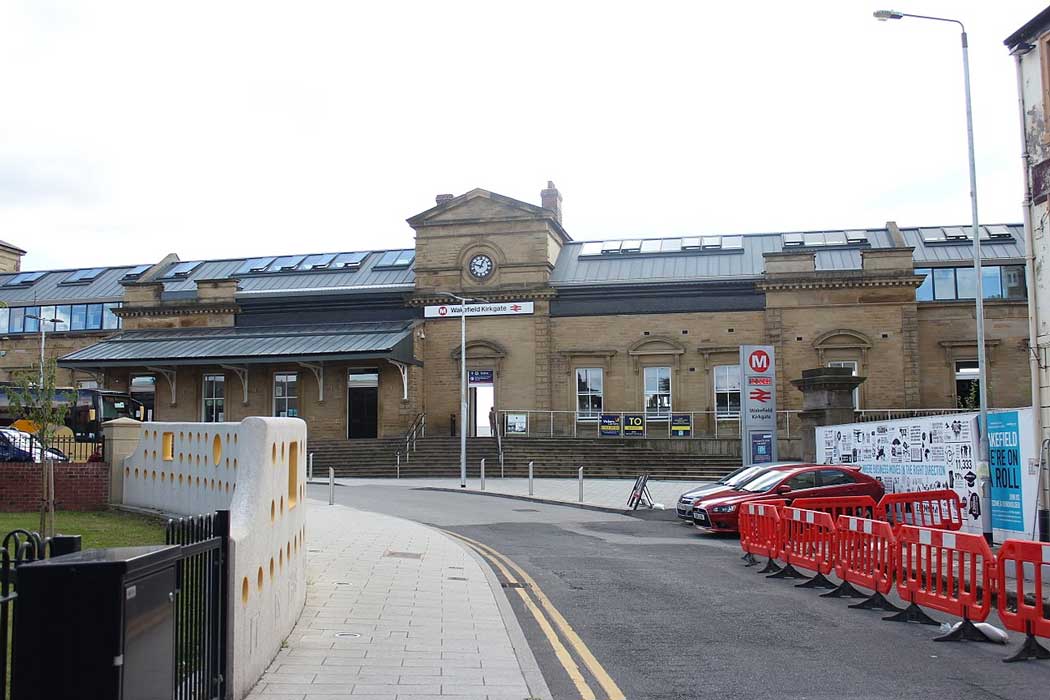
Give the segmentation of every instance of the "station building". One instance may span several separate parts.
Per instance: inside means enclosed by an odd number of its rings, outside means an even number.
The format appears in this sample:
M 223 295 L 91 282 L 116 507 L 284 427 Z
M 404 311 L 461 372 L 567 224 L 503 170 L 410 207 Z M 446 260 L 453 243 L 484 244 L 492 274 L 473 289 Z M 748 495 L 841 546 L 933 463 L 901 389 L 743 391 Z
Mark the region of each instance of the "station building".
M 19 270 L 20 249 L 0 243 L 0 329 L 0 379 L 36 360 L 41 319 L 46 321 L 48 353 L 59 357 L 63 383 L 127 390 L 147 404 L 156 420 L 235 421 L 249 415 L 295 415 L 307 421 L 312 439 L 347 440 L 400 435 L 423 413 L 429 434 L 488 434 L 490 405 L 501 424 L 526 414 L 530 433 L 595 434 L 600 412 L 645 413 L 651 438 L 665 433 L 670 412 L 692 412 L 695 436 L 734 431 L 739 399 L 738 347 L 749 343 L 775 346 L 780 410 L 798 410 L 802 397 L 789 383 L 807 368 L 832 365 L 850 367 L 866 378 L 855 398 L 858 409 L 908 411 L 959 407 L 970 400 L 976 369 L 972 243 L 964 226 L 905 228 L 890 222 L 882 228 L 740 235 L 704 235 L 575 242 L 562 224 L 562 196 L 550 182 L 536 205 L 477 188 L 460 196 L 438 195 L 436 205 L 407 220 L 415 233 L 415 249 L 316 253 L 252 250 L 247 258 L 185 261 L 175 256 L 136 266 L 26 272 Z M 1030 405 L 1025 254 L 1020 224 L 982 226 L 990 405 L 1002 407 Z M 470 414 L 459 416 L 460 321 L 426 308 L 450 304 L 449 293 L 489 303 L 507 313 L 467 319 L 466 355 L 472 381 Z

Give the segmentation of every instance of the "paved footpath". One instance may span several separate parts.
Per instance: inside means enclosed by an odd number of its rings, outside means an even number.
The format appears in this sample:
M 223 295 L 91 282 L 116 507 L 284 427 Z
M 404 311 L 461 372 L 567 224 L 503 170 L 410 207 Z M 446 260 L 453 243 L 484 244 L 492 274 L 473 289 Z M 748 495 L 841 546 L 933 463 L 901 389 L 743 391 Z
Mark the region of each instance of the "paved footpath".
M 311 500 L 307 517 L 308 589 L 306 606 L 297 626 L 249 698 L 264 700 L 426 700 L 549 700 L 551 696 L 503 591 L 490 569 L 456 540 L 437 530 L 406 520 Z
M 584 504 L 605 509 L 624 510 L 635 479 L 584 479 Z M 579 482 L 575 479 L 535 478 L 533 493 L 535 498 L 557 503 L 575 505 L 579 503 Z M 460 483 L 458 478 L 390 478 L 380 479 L 346 478 L 335 480 L 341 486 L 370 485 L 401 486 L 407 488 L 444 488 L 459 489 Z M 665 481 L 649 480 L 648 487 L 654 501 L 669 510 L 674 509 L 678 498 L 684 492 L 710 482 L 690 481 Z M 524 498 L 528 496 L 528 478 L 501 477 L 487 477 L 485 493 L 511 495 Z M 475 476 L 468 479 L 465 491 L 480 492 L 480 480 Z M 326 483 L 326 481 L 315 478 L 311 483 Z

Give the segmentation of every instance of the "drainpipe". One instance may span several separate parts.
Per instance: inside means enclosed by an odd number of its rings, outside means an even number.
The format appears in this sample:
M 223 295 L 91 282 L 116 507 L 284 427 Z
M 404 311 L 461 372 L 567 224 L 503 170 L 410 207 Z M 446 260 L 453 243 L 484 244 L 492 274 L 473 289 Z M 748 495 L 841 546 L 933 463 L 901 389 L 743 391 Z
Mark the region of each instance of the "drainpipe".
M 1024 196 L 1022 205 L 1025 251 L 1026 292 L 1028 300 L 1029 352 L 1032 403 L 1034 411 L 1037 453 L 1041 462 L 1043 456 L 1042 443 L 1043 439 L 1042 400 L 1040 388 L 1041 356 L 1038 340 L 1039 328 L 1039 311 L 1036 294 L 1035 275 L 1035 260 L 1031 212 L 1032 202 L 1032 193 L 1030 177 L 1030 160 L 1027 139 L 1024 99 L 1024 86 L 1022 68 L 1022 53 L 1014 53 L 1022 149 Z M 1038 510 L 1038 536 L 1041 541 L 1050 541 L 1050 472 L 1050 464 L 1043 464 L 1041 470 L 1041 488 Z

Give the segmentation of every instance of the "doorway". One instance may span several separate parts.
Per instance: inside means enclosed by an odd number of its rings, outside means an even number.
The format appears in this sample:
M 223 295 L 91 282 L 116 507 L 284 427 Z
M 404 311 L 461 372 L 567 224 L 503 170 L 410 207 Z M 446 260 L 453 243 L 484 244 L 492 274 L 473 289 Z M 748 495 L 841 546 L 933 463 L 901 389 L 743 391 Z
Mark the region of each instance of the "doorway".
M 379 373 L 377 368 L 350 368 L 348 372 L 347 407 L 347 439 L 366 439 L 378 437 L 378 393 Z
M 473 437 L 493 437 L 490 419 L 490 412 L 494 407 L 495 403 L 494 386 L 494 370 L 470 370 L 468 374 L 469 396 L 469 429 L 468 436 Z

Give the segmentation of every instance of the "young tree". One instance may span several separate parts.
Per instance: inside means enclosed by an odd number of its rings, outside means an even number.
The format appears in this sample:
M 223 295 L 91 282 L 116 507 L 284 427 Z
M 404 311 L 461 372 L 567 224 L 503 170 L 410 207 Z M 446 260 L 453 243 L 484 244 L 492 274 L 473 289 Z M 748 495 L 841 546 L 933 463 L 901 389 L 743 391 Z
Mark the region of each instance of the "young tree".
M 57 428 L 63 424 L 68 407 L 66 403 L 57 401 L 56 384 L 57 364 L 53 358 L 45 358 L 42 365 L 18 372 L 15 377 L 15 386 L 8 389 L 12 415 L 30 422 L 34 425 L 36 437 L 40 444 L 42 495 L 40 510 L 40 534 L 44 538 L 54 536 L 54 465 L 52 449 L 54 445 Z M 27 451 L 34 453 L 34 446 L 30 445 Z

